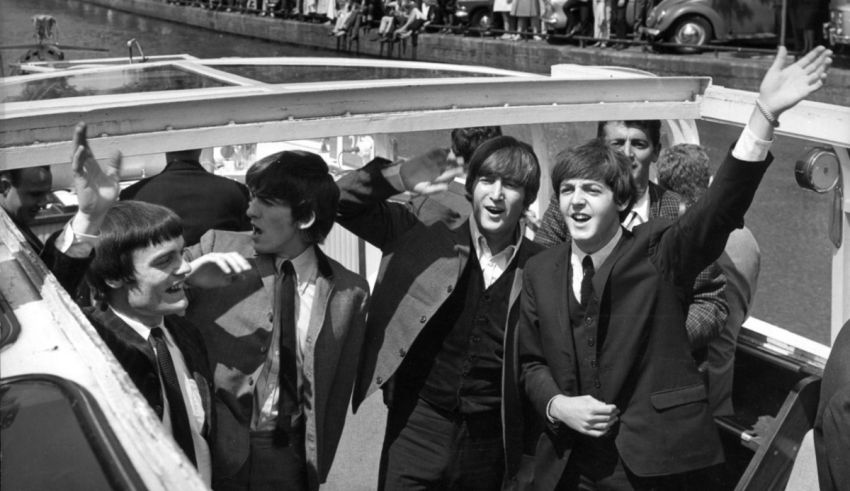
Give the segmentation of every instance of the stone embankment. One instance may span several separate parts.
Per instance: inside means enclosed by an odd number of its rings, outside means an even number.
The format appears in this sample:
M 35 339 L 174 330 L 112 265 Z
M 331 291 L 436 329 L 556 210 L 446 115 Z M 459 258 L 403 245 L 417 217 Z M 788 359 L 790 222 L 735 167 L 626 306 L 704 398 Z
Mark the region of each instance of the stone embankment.
M 718 55 L 711 53 L 688 55 L 661 54 L 645 52 L 636 47 L 620 51 L 552 45 L 538 41 L 513 41 L 448 34 L 429 34 L 419 36 L 416 52 L 416 60 L 483 66 L 545 74 L 553 64 L 568 63 L 583 65 L 621 66 L 639 69 L 663 76 L 710 76 L 715 84 L 744 90 L 757 91 L 759 82 L 770 63 L 770 56 L 740 58 L 728 53 Z M 87 2 L 141 15 L 177 22 L 221 32 L 279 42 L 332 50 L 337 49 L 337 38 L 328 35 L 328 27 L 319 24 L 168 4 L 163 0 L 82 0 Z M 832 69 L 826 87 L 812 97 L 817 101 L 850 106 L 850 70 Z M 352 46 L 352 52 L 365 56 L 380 56 L 380 43 L 363 38 Z M 412 59 L 413 50 L 408 39 L 408 46 L 401 58 Z

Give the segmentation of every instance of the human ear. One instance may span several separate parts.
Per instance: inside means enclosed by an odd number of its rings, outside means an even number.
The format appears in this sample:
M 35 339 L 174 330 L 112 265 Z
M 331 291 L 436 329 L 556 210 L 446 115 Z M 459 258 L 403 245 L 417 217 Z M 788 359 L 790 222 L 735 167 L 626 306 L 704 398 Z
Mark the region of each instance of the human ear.
M 315 223 L 316 219 L 315 213 L 311 212 L 309 217 L 307 219 L 298 221 L 297 225 L 300 230 L 307 230 Z
M 110 288 L 114 289 L 118 289 L 124 286 L 124 282 L 121 280 L 105 280 L 105 282 Z

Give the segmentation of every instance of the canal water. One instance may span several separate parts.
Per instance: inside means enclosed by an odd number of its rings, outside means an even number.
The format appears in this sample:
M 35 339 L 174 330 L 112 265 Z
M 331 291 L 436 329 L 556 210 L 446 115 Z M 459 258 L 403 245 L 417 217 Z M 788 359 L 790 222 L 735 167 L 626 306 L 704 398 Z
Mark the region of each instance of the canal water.
M 828 241 L 828 225 L 831 195 L 820 195 L 798 188 L 793 177 L 793 165 L 807 148 L 803 142 L 779 137 L 773 148 L 776 159 L 758 193 L 754 204 L 747 216 L 747 223 L 759 241 L 762 254 L 761 271 L 755 303 L 752 310 L 754 316 L 825 344 L 829 342 L 831 248 Z M 147 55 L 186 53 L 200 57 L 245 56 L 337 56 L 337 53 L 234 36 L 169 22 L 141 17 L 73 0 L 0 0 L 0 46 L 33 42 L 32 15 L 48 12 L 57 19 L 60 44 L 108 49 L 106 53 L 66 50 L 68 58 L 127 56 L 126 41 L 131 38 L 138 40 Z M 701 138 L 716 163 L 722 159 L 739 130 L 700 121 L 699 125 Z M 7 64 L 22 54 L 23 50 L 2 50 L 3 60 Z

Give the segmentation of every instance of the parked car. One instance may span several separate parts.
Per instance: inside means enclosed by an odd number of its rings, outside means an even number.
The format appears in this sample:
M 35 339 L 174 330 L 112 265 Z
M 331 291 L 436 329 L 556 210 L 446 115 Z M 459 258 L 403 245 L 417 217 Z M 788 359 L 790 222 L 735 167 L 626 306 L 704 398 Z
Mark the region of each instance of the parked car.
M 493 0 L 457 0 L 455 16 L 457 23 L 463 26 L 474 29 L 479 30 L 479 32 L 487 32 L 493 28 Z
M 824 26 L 824 38 L 833 49 L 840 48 L 847 48 L 850 44 L 850 0 L 831 0 L 829 6 L 829 20 Z
M 726 0 L 662 0 L 648 15 L 646 27 L 641 29 L 647 39 L 691 46 L 700 46 L 715 42 L 726 42 L 735 40 L 774 39 L 778 36 L 781 5 L 778 1 L 744 0 L 733 2 Z

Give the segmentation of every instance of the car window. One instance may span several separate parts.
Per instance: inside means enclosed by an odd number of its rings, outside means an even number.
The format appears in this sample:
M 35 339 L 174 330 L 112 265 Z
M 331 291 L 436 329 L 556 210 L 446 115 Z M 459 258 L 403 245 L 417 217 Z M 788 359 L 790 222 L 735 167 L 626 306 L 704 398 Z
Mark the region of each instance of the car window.
M 0 488 L 5 490 L 22 489 L 103 490 L 144 488 L 102 414 L 86 391 L 75 384 L 52 376 L 36 375 L 0 380 L 0 449 L 2 457 L 0 464 Z

